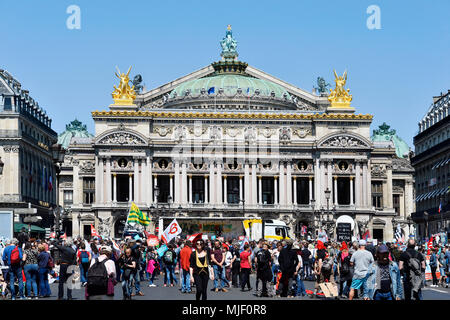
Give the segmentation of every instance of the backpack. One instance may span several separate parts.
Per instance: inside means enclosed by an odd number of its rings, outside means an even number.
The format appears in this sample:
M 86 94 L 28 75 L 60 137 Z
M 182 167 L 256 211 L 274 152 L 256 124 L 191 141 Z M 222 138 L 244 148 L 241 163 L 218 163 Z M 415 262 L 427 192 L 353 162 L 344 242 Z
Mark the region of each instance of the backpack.
M 268 261 L 267 256 L 263 250 L 259 250 L 257 254 L 257 258 L 258 268 L 262 269 L 268 266 Z
M 51 269 L 54 268 L 54 262 L 51 256 L 49 255 L 47 266 L 47 267 Z
M 418 256 L 412 257 L 409 253 L 405 251 L 409 258 L 407 263 L 409 271 L 409 272 L 408 276 L 412 285 L 412 287 L 413 291 L 417 292 L 421 287 L 423 282 L 422 279 L 421 267 L 421 263 L 417 257 Z
M 108 259 L 105 259 L 100 263 L 97 257 L 94 264 L 89 268 L 87 278 L 87 291 L 89 295 L 102 295 L 107 294 L 108 282 L 108 275 L 107 270 L 105 264 Z
M 327 256 L 324 260 L 322 266 L 322 271 L 326 272 L 330 272 L 332 268 L 333 264 L 333 259 L 327 255 Z
M 84 263 L 89 263 L 89 255 L 87 251 L 81 251 L 80 257 L 81 263 L 86 264 Z
M 350 272 L 349 261 L 349 256 L 348 256 L 344 258 L 344 260 L 341 259 L 341 266 L 340 271 L 342 275 L 345 275 L 349 273 Z
M 20 264 L 20 254 L 18 246 L 15 246 L 11 253 L 10 258 L 11 265 L 16 265 Z
M 173 252 L 171 250 L 167 250 L 164 254 L 163 258 L 164 262 L 164 263 L 168 264 L 172 264 L 173 262 Z

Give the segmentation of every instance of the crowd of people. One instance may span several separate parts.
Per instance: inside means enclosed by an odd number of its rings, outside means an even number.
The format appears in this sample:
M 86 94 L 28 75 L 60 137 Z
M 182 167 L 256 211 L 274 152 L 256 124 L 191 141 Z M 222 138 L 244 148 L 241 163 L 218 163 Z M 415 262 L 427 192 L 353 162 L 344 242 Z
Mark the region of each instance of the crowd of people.
M 238 290 L 252 292 L 259 297 L 300 297 L 308 295 L 313 298 L 325 297 L 323 283 L 337 289 L 332 298 L 375 300 L 422 300 L 422 288 L 427 285 L 425 279 L 426 255 L 429 250 L 429 264 L 432 276 L 432 287 L 440 285 L 448 288 L 449 282 L 450 253 L 448 245 L 434 244 L 432 248 L 427 248 L 411 239 L 404 245 L 392 243 L 374 245 L 370 239 L 346 243 L 298 240 L 268 241 L 264 240 L 245 242 L 234 239 L 226 241 L 197 239 L 178 239 L 166 245 L 150 247 L 144 239 L 138 237 L 115 241 L 96 237 L 86 240 L 80 238 L 50 239 L 44 240 L 30 239 L 22 234 L 17 238 L 0 242 L 0 254 L 1 258 L 0 288 L 3 299 L 43 299 L 51 296 L 50 283 L 58 281 L 58 299 L 63 299 L 66 288 L 66 299 L 71 300 L 73 289 L 83 289 L 87 300 L 121 299 L 128 300 L 136 295 L 145 296 L 141 286 L 156 287 L 156 277 L 163 277 L 163 287 L 178 286 L 182 294 L 195 294 L 195 300 L 207 300 L 208 291 L 223 292 Z M 117 284 L 122 285 L 122 297 L 116 297 L 114 289 Z M 314 281 L 314 291 L 306 290 L 304 281 Z M 256 276 L 255 282 L 250 281 L 252 273 Z M 440 277 L 435 276 L 438 269 Z

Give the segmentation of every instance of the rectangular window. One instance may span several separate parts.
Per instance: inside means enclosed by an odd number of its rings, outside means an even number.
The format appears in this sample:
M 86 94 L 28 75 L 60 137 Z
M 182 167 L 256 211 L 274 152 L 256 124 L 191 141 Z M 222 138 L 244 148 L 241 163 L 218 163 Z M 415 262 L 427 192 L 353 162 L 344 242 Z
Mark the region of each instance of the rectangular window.
M 83 203 L 86 204 L 93 204 L 95 201 L 95 178 L 87 177 L 83 179 Z
M 400 213 L 400 195 L 398 194 L 393 194 L 393 208 L 394 208 L 397 215 L 401 214 Z
M 382 209 L 383 207 L 383 182 L 381 181 L 373 181 L 372 184 L 372 202 L 373 206 L 377 209 Z
M 64 190 L 64 205 L 69 205 L 73 204 L 73 191 L 71 190 Z

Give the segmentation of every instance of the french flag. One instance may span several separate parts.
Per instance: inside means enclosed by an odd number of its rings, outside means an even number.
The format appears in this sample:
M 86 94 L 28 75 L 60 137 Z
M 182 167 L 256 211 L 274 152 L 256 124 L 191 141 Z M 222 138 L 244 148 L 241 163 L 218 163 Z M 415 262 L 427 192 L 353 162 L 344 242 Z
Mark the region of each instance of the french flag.
M 438 210 L 438 212 L 439 214 L 442 210 L 442 202 L 440 202 Z

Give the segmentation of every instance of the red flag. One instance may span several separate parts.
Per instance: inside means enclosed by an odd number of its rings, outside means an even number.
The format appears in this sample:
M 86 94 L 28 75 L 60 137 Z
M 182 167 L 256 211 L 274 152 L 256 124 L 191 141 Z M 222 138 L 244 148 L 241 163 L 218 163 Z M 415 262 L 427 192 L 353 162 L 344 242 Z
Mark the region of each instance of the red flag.
M 148 234 L 147 239 L 147 245 L 151 247 L 155 247 L 159 245 L 159 241 L 157 236 L 155 235 Z
M 431 253 L 431 249 L 433 248 L 433 241 L 434 237 L 433 236 L 431 237 L 430 238 L 428 242 L 427 249 L 428 249 L 427 254 L 428 255 L 432 254 Z
M 95 228 L 94 228 L 92 224 L 91 225 L 91 236 L 96 237 L 94 236 L 100 237 L 100 236 L 97 232 Z
M 362 239 L 366 240 L 370 237 L 370 233 L 368 229 L 362 236 Z
M 67 240 L 67 236 L 65 232 L 62 236 L 59 237 L 65 240 Z
M 187 240 L 191 241 L 193 243 L 197 242 L 196 241 L 201 239 L 202 237 L 202 233 L 197 233 L 192 235 L 191 235 L 187 237 Z
M 55 239 L 56 235 L 56 234 L 57 233 L 54 232 L 50 233 L 49 239 L 50 238 Z

